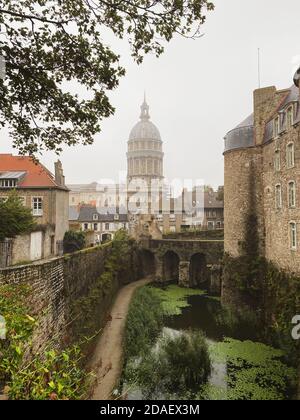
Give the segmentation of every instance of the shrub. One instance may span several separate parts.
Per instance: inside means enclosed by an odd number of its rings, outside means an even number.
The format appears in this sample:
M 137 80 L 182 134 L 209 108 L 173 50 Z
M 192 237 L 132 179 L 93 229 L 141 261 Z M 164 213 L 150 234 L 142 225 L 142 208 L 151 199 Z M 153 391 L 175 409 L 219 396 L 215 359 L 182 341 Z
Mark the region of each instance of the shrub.
M 73 253 L 77 251 L 82 250 L 85 246 L 85 237 L 83 232 L 79 232 L 69 231 L 65 233 L 65 234 L 63 242 L 64 252 L 65 254 L 69 253 Z
M 16 191 L 12 191 L 6 202 L 0 201 L 0 241 L 2 241 L 6 238 L 13 238 L 18 235 L 30 232 L 37 226 L 34 219 L 30 208 L 26 208 L 22 203 Z
M 201 332 L 190 332 L 188 333 L 182 333 L 176 337 L 172 337 L 162 338 L 158 344 L 158 348 L 147 354 L 138 365 L 136 369 L 136 381 L 143 393 L 144 397 L 148 399 L 161 397 L 168 398 L 193 398 L 199 391 L 202 385 L 206 384 L 211 372 L 211 364 L 208 347 L 205 338 Z

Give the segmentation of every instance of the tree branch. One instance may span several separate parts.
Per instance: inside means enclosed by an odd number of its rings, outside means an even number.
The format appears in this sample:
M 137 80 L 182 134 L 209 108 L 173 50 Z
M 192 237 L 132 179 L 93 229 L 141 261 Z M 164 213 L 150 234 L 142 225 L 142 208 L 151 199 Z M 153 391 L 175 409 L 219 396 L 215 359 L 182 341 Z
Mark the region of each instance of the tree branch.
M 41 22 L 46 23 L 57 25 L 60 25 L 67 24 L 72 21 L 74 20 L 72 19 L 71 19 L 64 21 L 58 21 L 49 19 L 39 16 L 32 15 L 20 13 L 8 10 L 2 9 L 0 9 L 0 13 L 7 14 L 12 16 L 30 20 L 36 20 Z

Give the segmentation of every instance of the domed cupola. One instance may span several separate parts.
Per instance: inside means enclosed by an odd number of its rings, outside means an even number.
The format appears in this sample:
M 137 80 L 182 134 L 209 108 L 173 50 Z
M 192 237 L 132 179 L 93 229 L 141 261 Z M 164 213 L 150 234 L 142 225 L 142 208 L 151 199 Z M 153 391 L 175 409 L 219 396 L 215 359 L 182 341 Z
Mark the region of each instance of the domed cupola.
M 129 138 L 127 158 L 128 160 L 128 179 L 129 181 L 135 178 L 143 179 L 149 181 L 152 179 L 163 179 L 163 159 L 164 155 L 162 149 L 162 142 L 160 133 L 158 129 L 150 120 L 149 108 L 145 96 L 141 109 L 140 121 L 132 128 Z
M 130 134 L 129 141 L 142 140 L 152 140 L 161 141 L 160 133 L 158 129 L 150 120 L 149 107 L 147 103 L 145 98 L 143 103 L 141 107 L 141 111 L 140 120 L 133 128 Z

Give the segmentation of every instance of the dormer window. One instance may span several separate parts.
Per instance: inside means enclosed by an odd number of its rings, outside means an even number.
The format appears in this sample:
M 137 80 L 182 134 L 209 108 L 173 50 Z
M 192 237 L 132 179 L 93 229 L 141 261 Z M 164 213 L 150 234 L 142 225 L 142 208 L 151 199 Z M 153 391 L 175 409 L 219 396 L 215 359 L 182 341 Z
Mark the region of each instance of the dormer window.
M 18 184 L 22 179 L 26 173 L 25 172 L 7 171 L 5 172 L 0 172 L 0 188 L 15 188 L 19 185 Z
M 17 186 L 17 180 L 15 179 L 0 179 L 0 187 L 5 188 L 13 188 Z
M 287 109 L 286 115 L 287 129 L 289 129 L 293 127 L 294 123 L 294 108 L 295 107 L 291 106 Z
M 95 221 L 98 220 L 98 214 L 94 214 L 93 217 L 94 222 Z
M 280 131 L 280 118 L 279 116 L 275 118 L 274 123 L 274 136 L 275 138 L 279 137 Z

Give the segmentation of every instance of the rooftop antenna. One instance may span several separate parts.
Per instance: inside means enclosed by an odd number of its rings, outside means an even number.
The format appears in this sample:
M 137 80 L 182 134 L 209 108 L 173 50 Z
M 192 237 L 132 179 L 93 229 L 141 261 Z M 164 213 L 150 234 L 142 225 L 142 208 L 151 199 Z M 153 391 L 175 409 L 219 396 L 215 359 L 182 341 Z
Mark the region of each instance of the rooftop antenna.
M 260 48 L 258 48 L 258 86 L 260 90 L 261 87 L 261 59 Z

